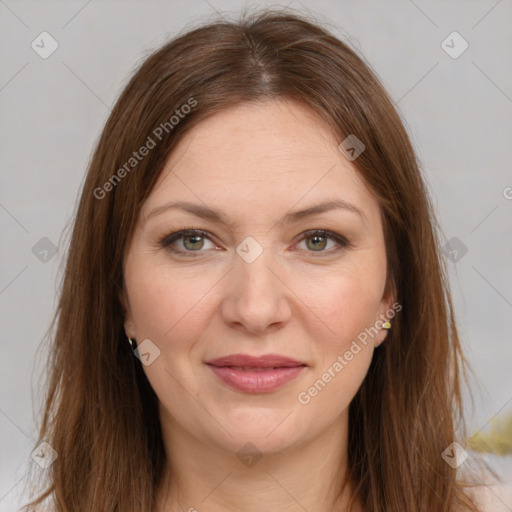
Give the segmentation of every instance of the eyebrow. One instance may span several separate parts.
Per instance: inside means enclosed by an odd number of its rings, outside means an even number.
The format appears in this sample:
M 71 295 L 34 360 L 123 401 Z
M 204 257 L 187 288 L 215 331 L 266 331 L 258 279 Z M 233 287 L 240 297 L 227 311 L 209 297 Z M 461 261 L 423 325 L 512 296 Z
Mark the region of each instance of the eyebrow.
M 182 201 L 166 203 L 157 207 L 150 211 L 145 220 L 145 222 L 151 218 L 170 209 L 180 209 L 188 212 L 196 216 L 225 226 L 229 226 L 228 216 L 223 210 L 215 210 L 203 205 Z M 283 225 L 296 223 L 308 217 L 336 209 L 342 209 L 357 214 L 365 223 L 367 219 L 363 211 L 354 205 L 341 199 L 334 199 L 323 203 L 311 206 L 301 210 L 285 214 L 278 224 Z

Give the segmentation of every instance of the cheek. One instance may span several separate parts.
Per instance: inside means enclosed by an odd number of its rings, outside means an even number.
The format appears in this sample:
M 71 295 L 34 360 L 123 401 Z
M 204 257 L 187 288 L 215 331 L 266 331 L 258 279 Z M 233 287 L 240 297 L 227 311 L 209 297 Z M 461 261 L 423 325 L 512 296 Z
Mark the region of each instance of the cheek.
M 317 281 L 314 290 L 314 301 L 311 301 L 315 312 L 328 328 L 322 330 L 328 334 L 322 341 L 322 353 L 326 357 L 325 364 L 335 355 L 343 353 L 360 334 L 373 325 L 378 318 L 378 314 L 384 280 L 384 275 L 379 272 L 373 272 L 371 267 L 366 264 L 341 272 L 337 278 L 329 277 L 324 280 Z
M 171 284 L 166 277 L 156 273 L 153 267 L 133 264 L 131 272 L 127 273 L 126 285 L 130 303 L 130 311 L 138 338 L 149 338 L 153 340 L 160 339 L 164 333 L 172 327 L 175 322 L 175 316 L 179 313 L 178 309 L 180 304 L 176 297 L 176 293 L 172 291 Z
M 311 377 L 297 396 L 298 402 L 304 406 L 307 413 L 304 417 L 304 421 L 312 417 L 322 418 L 321 424 L 327 423 L 347 408 L 363 382 L 371 362 L 374 346 L 365 329 L 373 326 L 378 316 L 378 308 L 380 300 L 378 285 L 357 272 L 345 273 L 336 280 L 332 279 L 321 287 L 324 292 L 320 299 L 314 301 L 315 311 L 321 319 L 329 328 L 321 331 L 328 332 L 327 336 L 310 335 L 316 342 L 317 364 Z
M 169 272 L 165 267 L 156 265 L 143 257 L 131 260 L 126 268 L 126 286 L 130 303 L 130 312 L 138 338 L 149 338 L 157 343 L 165 338 L 175 327 L 190 307 L 188 303 L 194 299 L 195 288 L 183 285 L 174 273 Z
M 139 257 L 128 264 L 125 279 L 130 305 L 130 312 L 138 338 L 142 339 L 149 338 L 162 348 L 179 340 L 184 341 L 194 339 L 195 334 L 199 335 L 203 327 L 201 320 L 206 314 L 209 299 L 208 294 L 214 283 L 204 277 L 198 277 L 196 272 L 182 272 L 171 269 L 168 265 L 156 263 L 149 258 Z

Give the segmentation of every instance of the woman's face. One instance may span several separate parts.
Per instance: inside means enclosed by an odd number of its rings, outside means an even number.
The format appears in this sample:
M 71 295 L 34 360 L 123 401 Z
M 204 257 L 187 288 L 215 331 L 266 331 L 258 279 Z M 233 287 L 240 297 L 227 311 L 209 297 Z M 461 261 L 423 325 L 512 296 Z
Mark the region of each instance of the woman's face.
M 201 122 L 184 137 L 168 159 L 159 179 L 143 207 L 125 259 L 126 307 L 126 333 L 137 340 L 144 370 L 158 398 L 164 436 L 190 436 L 207 445 L 236 452 L 249 442 L 264 454 L 302 445 L 329 431 L 334 432 L 347 424 L 349 404 L 366 376 L 375 346 L 383 341 L 382 319 L 389 314 L 393 299 L 386 291 L 386 256 L 379 206 L 357 174 L 354 165 L 337 149 L 340 142 L 312 110 L 295 102 L 273 101 L 259 104 L 243 104 L 226 109 Z M 351 207 L 309 210 L 336 201 Z M 170 235 L 185 229 L 201 230 L 201 233 Z M 186 207 L 171 206 L 179 201 Z

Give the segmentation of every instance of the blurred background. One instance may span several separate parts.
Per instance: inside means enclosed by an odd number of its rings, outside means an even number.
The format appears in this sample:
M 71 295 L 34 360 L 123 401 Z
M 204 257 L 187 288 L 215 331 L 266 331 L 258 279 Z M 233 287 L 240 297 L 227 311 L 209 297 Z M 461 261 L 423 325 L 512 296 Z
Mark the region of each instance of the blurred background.
M 50 323 L 56 303 L 57 286 L 67 245 L 65 238 L 91 153 L 112 107 L 127 80 L 147 54 L 178 33 L 218 17 L 237 18 L 242 9 L 282 5 L 313 16 L 365 57 L 395 101 L 415 145 L 442 229 L 443 253 L 447 260 L 460 333 L 467 357 L 475 373 L 470 377 L 474 403 L 466 390 L 466 411 L 470 427 L 465 464 L 469 464 L 481 453 L 504 480 L 482 492 L 482 498 L 492 512 L 512 511 L 512 167 L 512 4 L 509 0 L 441 2 L 437 0 L 329 0 L 273 2 L 253 2 L 218 0 L 158 1 L 128 1 L 94 0 L 43 2 L 0 0 L 0 231 L 1 235 L 0 312 L 2 345 L 0 403 L 0 511 L 18 511 L 35 442 L 45 353 L 36 352 Z

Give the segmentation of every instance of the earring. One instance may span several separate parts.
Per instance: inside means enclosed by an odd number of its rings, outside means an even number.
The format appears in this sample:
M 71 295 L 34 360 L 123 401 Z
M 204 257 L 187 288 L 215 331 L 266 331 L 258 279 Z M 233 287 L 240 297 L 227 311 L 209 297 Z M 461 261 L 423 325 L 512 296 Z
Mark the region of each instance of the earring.
M 383 323 L 382 328 L 386 330 L 389 330 L 391 327 L 391 323 L 388 321 L 387 321 Z M 382 340 L 377 346 L 378 346 L 386 340 Z
M 133 351 L 137 348 L 137 345 L 136 340 L 128 337 L 129 338 L 127 338 Z

